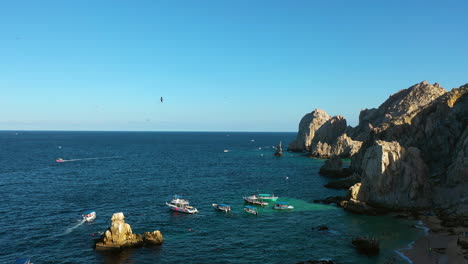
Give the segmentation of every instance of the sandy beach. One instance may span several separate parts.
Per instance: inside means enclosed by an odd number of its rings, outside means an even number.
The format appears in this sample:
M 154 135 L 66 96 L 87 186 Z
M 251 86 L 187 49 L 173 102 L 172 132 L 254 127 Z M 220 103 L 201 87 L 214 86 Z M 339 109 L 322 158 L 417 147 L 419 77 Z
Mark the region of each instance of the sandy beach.
M 422 217 L 423 224 L 430 229 L 427 234 L 419 239 L 408 249 L 402 250 L 402 252 L 412 263 L 417 264 L 468 264 L 468 259 L 464 257 L 468 255 L 468 250 L 461 247 L 458 243 L 459 240 L 468 240 L 468 238 L 464 235 L 468 233 L 468 228 L 459 227 L 450 229 L 442 226 L 440 220 L 435 216 Z

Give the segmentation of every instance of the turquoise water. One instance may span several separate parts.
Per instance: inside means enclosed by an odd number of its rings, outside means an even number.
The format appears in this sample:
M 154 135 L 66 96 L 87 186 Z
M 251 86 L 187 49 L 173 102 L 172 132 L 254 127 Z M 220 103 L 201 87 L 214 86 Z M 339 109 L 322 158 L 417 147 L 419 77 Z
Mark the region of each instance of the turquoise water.
M 0 132 L 0 142 L 3 147 L 0 151 L 0 199 L 2 216 L 0 234 L 0 263 L 9 263 L 20 257 L 29 256 L 35 264 L 44 263 L 294 263 L 304 260 L 326 258 L 342 263 L 382 263 L 395 255 L 394 250 L 404 247 L 421 234 L 421 230 L 412 228 L 414 221 L 398 220 L 388 216 L 371 217 L 350 214 L 332 205 L 313 204 L 312 200 L 334 195 L 342 195 L 344 191 L 326 189 L 322 186 L 330 180 L 317 174 L 323 161 L 307 158 L 297 154 L 287 153 L 281 158 L 273 157 L 274 147 L 281 139 L 285 143 L 294 139 L 295 133 L 174 133 L 80 132 L 7 132 Z M 93 239 L 106 229 L 112 213 L 123 211 L 127 221 L 137 233 L 160 229 L 166 241 L 161 247 L 128 250 L 119 254 L 105 254 L 92 250 Z M 244 203 L 241 197 L 255 192 L 273 193 L 281 198 L 277 201 L 286 201 L 296 207 L 291 211 L 272 210 L 270 206 L 259 208 L 259 216 L 248 215 L 243 211 Z M 381 254 L 376 257 L 360 256 L 351 245 L 352 238 L 359 235 L 368 235 L 381 239 Z M 174 194 L 185 195 L 201 213 L 189 215 L 169 211 L 164 202 L 169 201 Z M 97 219 L 92 223 L 80 224 L 80 215 L 91 208 L 97 212 Z M 213 209 L 211 203 L 229 203 L 234 210 L 227 214 Z M 331 230 L 326 232 L 315 230 L 318 225 L 327 225 Z M 53 162 L 58 157 L 74 161 L 62 163 Z M 395 263 L 405 263 L 398 259 Z

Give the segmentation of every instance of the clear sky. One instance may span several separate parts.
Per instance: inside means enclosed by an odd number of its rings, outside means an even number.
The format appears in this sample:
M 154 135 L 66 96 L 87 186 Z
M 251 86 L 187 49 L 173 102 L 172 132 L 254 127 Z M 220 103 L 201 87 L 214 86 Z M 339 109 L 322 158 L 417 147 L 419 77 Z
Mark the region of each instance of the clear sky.
M 303 115 L 318 107 L 333 115 L 344 115 L 350 125 L 356 125 L 360 109 L 379 106 L 390 95 L 421 81 L 438 82 L 448 90 L 468 82 L 468 1 L 398 1 L 305 0 L 301 1 L 212 0 L 124 1 L 65 1 L 25 1 L 2 1 L 0 8 L 0 130 L 127 130 L 176 131 L 297 131 L 298 124 Z M 164 103 L 158 101 L 163 95 Z

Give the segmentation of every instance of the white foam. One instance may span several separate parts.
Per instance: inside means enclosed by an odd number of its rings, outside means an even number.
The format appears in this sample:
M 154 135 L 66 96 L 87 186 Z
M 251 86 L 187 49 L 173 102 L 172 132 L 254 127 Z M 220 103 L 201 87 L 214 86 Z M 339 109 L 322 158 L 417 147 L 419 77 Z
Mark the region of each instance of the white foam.
M 417 228 L 424 230 L 424 233 L 427 234 L 430 230 L 431 229 L 424 225 L 424 224 L 422 220 L 419 220 L 415 226 Z
M 78 227 L 82 225 L 86 220 L 84 219 L 82 220 L 77 224 L 74 226 L 70 228 L 67 228 L 65 232 L 64 233 L 64 234 L 68 234 Z
M 395 253 L 410 264 L 414 264 L 408 257 L 398 250 L 395 250 Z M 411 241 L 413 242 L 409 243 L 407 248 L 401 249 L 404 250 L 410 250 L 414 247 L 415 241 Z

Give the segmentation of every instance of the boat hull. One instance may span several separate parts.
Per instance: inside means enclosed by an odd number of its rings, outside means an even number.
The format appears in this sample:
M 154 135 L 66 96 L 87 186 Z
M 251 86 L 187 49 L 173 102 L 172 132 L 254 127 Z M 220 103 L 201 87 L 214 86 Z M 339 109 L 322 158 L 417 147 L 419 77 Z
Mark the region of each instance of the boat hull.
M 83 220 L 87 222 L 90 222 L 96 219 L 96 214 L 97 213 L 93 212 L 85 215 L 83 215 Z
M 185 207 L 179 207 L 166 203 L 167 206 L 168 204 L 169 209 L 175 211 L 189 214 L 193 214 L 198 213 L 198 211 L 197 209 L 193 207 L 189 208 Z
M 217 210 L 222 211 L 227 213 L 227 212 L 231 211 L 231 207 L 229 206 L 221 206 L 217 204 L 212 204 L 213 207 Z
M 259 199 L 255 199 L 248 197 L 243 197 L 244 201 L 248 203 L 262 206 L 267 206 L 268 204 L 268 203 L 263 201 Z

